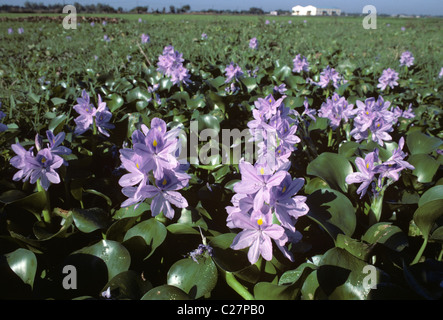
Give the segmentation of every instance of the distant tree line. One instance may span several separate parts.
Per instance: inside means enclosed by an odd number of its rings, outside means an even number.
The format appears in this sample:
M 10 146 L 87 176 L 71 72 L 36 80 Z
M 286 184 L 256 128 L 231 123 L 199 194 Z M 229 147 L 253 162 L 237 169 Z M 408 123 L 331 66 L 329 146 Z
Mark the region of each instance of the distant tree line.
M 0 5 L 0 12 L 17 13 L 61 13 L 64 6 L 63 4 L 52 4 L 46 5 L 42 3 L 37 3 L 26 1 L 23 6 L 15 5 Z M 145 13 L 149 13 L 149 6 L 138 6 L 127 11 L 126 11 L 121 7 L 115 8 L 107 4 L 97 3 L 98 4 L 83 5 L 77 2 L 73 4 L 78 13 L 121 13 L 125 12 L 141 14 Z M 162 10 L 156 9 L 151 9 L 152 13 L 185 13 L 190 11 L 192 9 L 188 4 L 181 7 L 170 6 L 168 12 L 164 6 Z
M 185 5 L 178 7 L 171 5 L 168 8 L 164 7 L 161 9 L 153 9 L 149 12 L 149 6 L 138 6 L 126 11 L 121 7 L 115 8 L 107 4 L 98 3 L 96 4 L 83 5 L 75 1 L 74 5 L 77 10 L 77 13 L 124 13 L 145 14 L 149 13 L 162 14 L 177 14 L 186 13 L 191 11 L 190 5 Z M 15 13 L 61 13 L 64 6 L 63 4 L 53 4 L 46 5 L 42 3 L 38 3 L 26 1 L 23 6 L 15 5 L 0 5 L 0 12 Z M 266 13 L 260 8 L 252 7 L 248 10 L 211 10 L 213 9 L 198 11 L 204 13 L 231 14 L 247 14 L 262 15 Z M 289 11 L 278 10 L 278 14 L 289 14 Z

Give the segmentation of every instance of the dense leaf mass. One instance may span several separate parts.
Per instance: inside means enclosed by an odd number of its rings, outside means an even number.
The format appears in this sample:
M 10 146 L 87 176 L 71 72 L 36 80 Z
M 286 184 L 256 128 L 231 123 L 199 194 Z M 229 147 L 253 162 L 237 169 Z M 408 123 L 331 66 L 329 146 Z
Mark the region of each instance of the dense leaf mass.
M 0 29 L 0 299 L 259 299 L 443 299 L 443 136 L 442 132 L 443 78 L 441 42 L 442 20 L 378 18 L 378 29 L 364 29 L 360 17 L 289 17 L 161 15 L 133 15 L 120 19 L 79 19 L 74 29 L 64 29 L 60 18 L 46 21 L 3 20 Z

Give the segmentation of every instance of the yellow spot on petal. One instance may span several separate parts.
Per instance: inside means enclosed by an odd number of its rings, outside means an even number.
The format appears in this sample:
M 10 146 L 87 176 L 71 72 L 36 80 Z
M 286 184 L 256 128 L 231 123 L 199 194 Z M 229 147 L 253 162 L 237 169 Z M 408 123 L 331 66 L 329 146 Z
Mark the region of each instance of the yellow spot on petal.
M 272 103 L 272 99 L 270 97 L 269 102 L 270 103 Z
M 257 221 L 258 226 L 259 225 L 262 225 L 263 223 L 263 221 L 260 217 Z
M 366 166 L 367 170 L 369 167 L 369 163 L 367 163 Z
M 41 164 L 42 162 L 44 164 L 47 160 L 44 156 L 41 160 Z
M 140 169 L 138 162 L 137 164 L 136 162 L 136 165 L 137 169 Z
M 282 192 L 283 194 L 286 190 L 286 186 L 283 186 Z
M 260 174 L 263 175 L 264 175 L 265 171 L 264 173 L 264 168 L 261 168 L 260 170 Z
M 153 142 L 153 146 L 156 147 L 157 146 L 157 142 L 155 139 Z
M 167 184 L 167 180 L 165 178 L 162 183 L 163 186 Z

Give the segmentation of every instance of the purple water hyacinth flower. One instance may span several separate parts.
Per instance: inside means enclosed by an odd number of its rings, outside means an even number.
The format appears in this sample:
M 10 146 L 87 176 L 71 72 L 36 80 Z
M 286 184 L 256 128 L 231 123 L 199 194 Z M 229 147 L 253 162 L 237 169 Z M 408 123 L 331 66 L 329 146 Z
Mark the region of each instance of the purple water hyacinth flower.
M 439 73 L 438 77 L 441 78 L 443 77 L 443 67 L 442 67 Z
M 332 97 L 328 98 L 326 102 L 322 104 L 321 108 L 319 110 L 318 115 L 319 117 L 328 118 L 330 121 L 331 128 L 335 130 L 339 126 L 342 121 L 346 123 L 349 119 L 353 117 L 357 111 L 354 109 L 354 105 L 347 102 L 347 100 L 336 93 L 334 93 Z
M 308 213 L 309 209 L 305 202 L 307 197 L 303 196 L 295 196 L 297 192 L 301 189 L 305 181 L 303 178 L 293 179 L 287 171 L 285 177 L 279 186 L 273 188 L 271 198 L 270 205 L 274 210 L 277 218 L 283 227 L 292 231 L 295 232 L 295 222 L 299 217 Z
M 360 187 L 357 190 L 357 194 L 360 194 L 360 200 L 366 193 L 368 188 L 374 180 L 374 177 L 377 172 L 378 151 L 371 152 L 366 155 L 364 159 L 358 156 L 355 160 L 355 164 L 359 172 L 355 172 L 348 175 L 345 180 L 347 184 L 361 183 Z
M 173 46 L 169 45 L 164 48 L 162 55 L 159 56 L 159 60 L 157 64 L 157 71 L 158 71 L 167 76 L 170 77 L 174 84 L 180 85 L 183 83 L 187 85 L 190 81 L 190 76 L 187 69 L 183 65 L 184 60 L 182 54 L 175 50 Z
M 236 235 L 230 247 L 235 250 L 239 250 L 249 247 L 248 258 L 251 264 L 256 263 L 261 255 L 267 261 L 272 260 L 272 239 L 281 242 L 286 242 L 287 238 L 285 231 L 281 226 L 272 223 L 272 215 L 269 206 L 264 206 L 262 210 L 253 212 L 250 216 L 245 214 L 238 214 L 235 218 L 235 227 L 244 229 Z
M 170 77 L 171 75 L 171 80 L 173 84 L 178 84 L 182 83 L 187 84 L 191 82 L 190 80 L 190 76 L 187 68 L 186 68 L 182 65 L 180 65 L 175 68 L 172 71 Z
M 30 165 L 30 161 L 34 156 L 32 152 L 33 146 L 30 150 L 26 150 L 23 146 L 18 143 L 11 145 L 12 150 L 16 153 L 16 156 L 12 157 L 10 161 L 10 164 L 17 169 L 20 169 L 14 174 L 13 179 L 15 182 L 20 180 L 27 181 L 32 173 L 32 169 Z
M 42 187 L 47 191 L 51 183 L 56 184 L 60 183 L 60 178 L 56 170 L 63 165 L 64 161 L 60 156 L 53 154 L 49 148 L 46 148 L 39 151 L 38 152 L 35 157 L 28 158 L 28 163 L 29 167 L 32 171 L 30 177 L 30 183 L 33 184 L 39 180 Z
M 411 67 L 413 64 L 415 58 L 413 56 L 411 52 L 407 51 L 406 51 L 404 52 L 403 52 L 400 58 L 400 66 L 404 66 Z
M 305 96 L 304 105 L 304 110 L 301 116 L 306 115 L 310 118 L 315 122 L 316 122 L 316 120 L 315 116 L 317 112 L 317 110 L 309 108 L 309 102 L 307 98 Z
M 399 80 L 398 73 L 394 70 L 390 68 L 387 69 L 383 70 L 383 72 L 380 78 L 379 79 L 379 84 L 376 86 L 379 88 L 383 91 L 389 86 L 392 90 L 395 86 L 399 86 L 397 80 Z
M 286 85 L 287 84 L 283 83 L 278 86 L 274 86 L 273 91 L 274 93 L 278 93 L 282 95 L 287 91 Z
M 388 177 L 394 181 L 398 181 L 399 177 L 399 172 L 405 169 L 415 170 L 415 167 L 403 159 L 408 155 L 402 151 L 405 142 L 403 137 L 401 137 L 398 144 L 398 148 L 394 150 L 390 158 L 377 167 L 377 172 L 382 174 L 380 174 L 380 178 Z
M 320 74 L 320 78 L 319 82 L 315 83 L 312 79 L 308 79 L 308 81 L 323 88 L 326 88 L 331 82 L 334 88 L 338 88 L 341 84 L 343 84 L 347 82 L 336 70 L 328 65 Z
M 267 20 L 265 22 L 266 25 L 270 24 L 270 22 L 271 21 Z
M 77 99 L 78 104 L 73 107 L 74 109 L 79 115 L 74 121 L 76 123 L 75 134 L 82 134 L 91 128 L 94 124 L 100 133 L 108 137 L 110 136 L 107 130 L 115 128 L 115 126 L 109 122 L 112 118 L 112 114 L 109 110 L 106 104 L 102 99 L 100 94 L 98 94 L 98 107 L 96 108 L 90 101 L 90 97 L 88 93 L 83 89 L 81 98 Z
M 144 33 L 141 36 L 141 43 L 144 44 L 148 43 L 150 42 L 150 38 L 149 35 L 148 35 Z
M 406 119 L 410 119 L 415 118 L 415 114 L 412 107 L 412 102 L 408 107 L 408 109 L 404 110 L 401 115 L 401 117 L 405 118 Z
M 263 114 L 265 120 L 270 120 L 273 116 L 277 114 L 279 107 L 282 105 L 283 101 L 286 97 L 287 96 L 283 96 L 276 100 L 273 96 L 274 95 L 270 94 L 264 98 L 258 98 L 254 103 L 256 109 L 262 114 Z
M 308 72 L 309 70 L 309 64 L 305 56 L 302 57 L 301 54 L 297 54 L 295 58 L 293 60 L 293 67 L 292 72 L 297 73 L 303 72 L 301 71 Z
M 162 178 L 156 180 L 156 185 L 145 185 L 142 192 L 146 194 L 147 197 L 152 199 L 151 206 L 151 211 L 153 216 L 156 216 L 162 212 L 168 219 L 173 219 L 174 215 L 174 210 L 171 205 L 173 205 L 179 208 L 186 208 L 188 204 L 187 200 L 176 190 L 182 189 L 187 186 L 190 177 L 188 176 L 176 175 L 172 170 L 165 170 Z
M 8 34 L 13 34 L 14 32 L 13 28 L 8 28 Z
M 115 125 L 108 122 L 112 119 L 112 114 L 109 110 L 105 102 L 102 101 L 101 96 L 102 95 L 98 94 L 98 106 L 97 110 L 95 114 L 95 121 L 98 131 L 107 137 L 111 136 L 110 135 L 107 131 L 107 130 L 116 128 L 115 127 Z
M 242 160 L 239 165 L 239 169 L 243 179 L 234 186 L 234 191 L 238 193 L 250 194 L 254 194 L 254 202 L 253 206 L 255 210 L 260 210 L 265 203 L 270 203 L 271 196 L 270 191 L 272 187 L 280 184 L 285 177 L 285 171 L 279 171 L 274 173 L 269 171 L 267 167 L 260 164 L 254 166 L 250 163 Z
M 18 34 L 23 34 L 24 32 L 24 28 L 20 27 L 19 29 L 18 27 Z
M 258 49 L 258 41 L 256 37 L 254 37 L 250 39 L 249 42 L 249 48 L 253 49 L 255 49 L 253 50 Z
M 380 95 L 376 101 L 373 97 L 366 99 L 364 103 L 358 100 L 356 102 L 357 107 L 356 111 L 356 115 L 354 118 L 354 127 L 350 133 L 357 142 L 367 139 L 377 142 L 379 145 L 383 146 L 385 141 L 391 140 L 391 136 L 387 133 L 393 131 L 393 124 L 396 123 L 399 115 L 389 110 L 390 106 L 390 101 L 385 101 Z
M 206 40 L 208 37 L 206 33 L 202 33 L 201 35 L 201 39 L 204 40 Z
M 84 89 L 82 92 L 81 98 L 78 98 L 77 101 L 78 104 L 73 106 L 73 108 L 80 116 L 75 119 L 74 120 L 76 124 L 75 134 L 81 134 L 88 130 L 93 123 L 95 114 L 97 110 L 91 102 L 90 104 L 90 96 Z
M 225 74 L 226 78 L 225 83 L 228 83 L 232 81 L 237 81 L 244 76 L 244 74 L 242 70 L 238 65 L 231 62 L 225 69 Z
M 5 131 L 9 128 L 8 127 L 6 124 L 0 123 L 0 133 Z M 2 111 L 0 109 L 0 120 L 4 119 L 6 116 L 6 114 Z M 1 105 L 2 105 L 0 101 L 0 107 L 1 109 Z
M 151 122 L 151 128 L 147 133 L 143 143 L 134 143 L 134 151 L 148 161 L 152 162 L 152 170 L 156 179 L 161 179 L 166 169 L 172 170 L 177 167 L 179 163 L 175 156 L 178 146 L 178 139 L 172 139 L 167 135 L 166 128 L 166 123 L 162 120 L 158 118 L 154 118 Z

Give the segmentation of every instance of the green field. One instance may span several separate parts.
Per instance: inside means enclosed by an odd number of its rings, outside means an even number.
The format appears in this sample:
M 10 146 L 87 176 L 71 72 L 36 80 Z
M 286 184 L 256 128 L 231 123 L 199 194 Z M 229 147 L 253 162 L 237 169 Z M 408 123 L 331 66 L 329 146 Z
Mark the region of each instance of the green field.
M 17 15 L 1 14 L 0 27 L 0 271 L 0 299 L 188 299 L 264 299 L 287 300 L 443 299 L 443 238 L 443 135 L 442 131 L 443 89 L 443 20 L 436 18 L 377 18 L 377 30 L 363 29 L 363 17 L 322 17 L 191 15 L 79 15 L 76 29 L 64 29 L 60 15 Z M 279 134 L 273 143 L 282 162 L 265 175 L 264 167 L 255 172 L 243 162 L 226 163 L 220 160 L 233 145 L 240 145 L 242 158 L 250 155 L 241 137 L 227 145 L 217 139 L 226 131 L 252 128 L 256 125 Z M 208 145 L 222 153 L 197 158 L 187 154 L 185 165 L 175 166 L 177 155 L 164 152 L 179 140 L 184 149 L 208 150 Z M 77 289 L 66 288 L 64 266 L 75 266 Z M 381 77 L 390 68 L 397 73 L 396 83 L 383 87 Z M 301 54 L 309 63 L 309 70 L 295 71 L 294 59 Z M 375 271 L 377 288 L 368 288 L 366 266 Z M 321 84 L 328 69 L 333 68 L 340 80 Z M 413 65 L 401 65 L 400 59 L 407 50 L 414 56 Z M 240 67 L 243 73 L 229 76 L 228 65 Z M 258 48 L 250 48 L 250 39 L 257 38 Z M 181 130 L 177 141 L 172 138 L 173 129 Z M 345 120 L 345 106 L 354 108 Z M 332 104 L 336 109 L 328 115 L 325 110 Z M 149 35 L 149 41 L 142 44 L 142 34 Z M 62 142 L 50 134 L 63 136 Z M 172 66 L 164 65 L 174 59 Z

